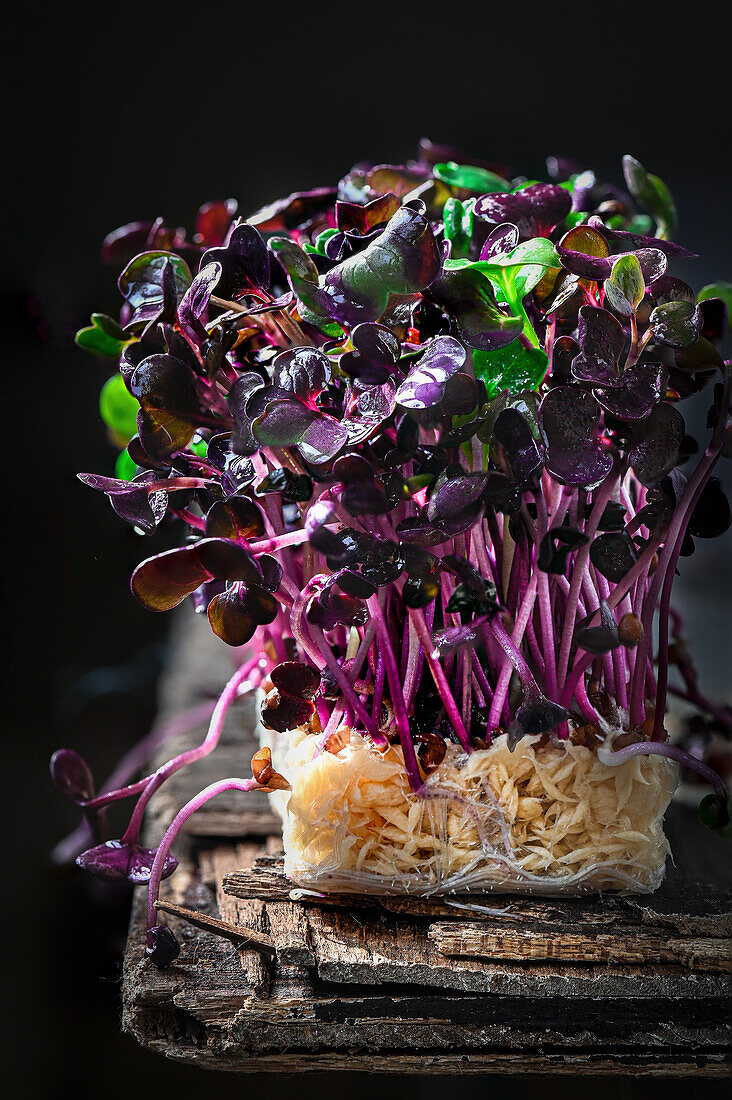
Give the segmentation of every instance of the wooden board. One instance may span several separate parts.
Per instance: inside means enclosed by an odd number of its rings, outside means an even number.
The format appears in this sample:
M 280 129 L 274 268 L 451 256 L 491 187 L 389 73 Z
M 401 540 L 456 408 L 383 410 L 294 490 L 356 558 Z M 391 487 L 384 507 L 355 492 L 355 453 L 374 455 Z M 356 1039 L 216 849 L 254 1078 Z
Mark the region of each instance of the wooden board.
M 175 917 L 167 918 L 183 946 L 177 962 L 161 972 L 144 958 L 144 891 L 139 890 L 133 910 L 124 971 L 123 1024 L 140 1042 L 170 1058 L 218 1070 L 300 1072 L 340 1069 L 395 1073 L 723 1075 L 728 1055 L 730 936 L 729 876 L 720 854 L 684 807 L 674 807 L 668 822 L 676 860 L 662 889 L 651 897 L 609 897 L 564 901 L 506 897 L 437 899 L 365 898 L 343 895 L 322 899 L 296 892 L 283 875 L 278 825 L 265 803 L 231 796 L 193 818 L 187 841 L 175 847 L 182 866 L 164 885 L 164 901 L 197 910 L 214 930 L 207 931 Z M 147 838 L 153 844 L 181 803 L 217 776 L 247 773 L 252 750 L 250 709 L 244 702 L 234 709 L 217 753 L 178 775 L 153 800 Z M 178 655 L 163 689 L 162 712 L 173 713 L 221 687 L 227 675 L 226 654 L 199 620 L 181 631 Z M 201 729 L 182 736 L 178 743 L 195 744 Z

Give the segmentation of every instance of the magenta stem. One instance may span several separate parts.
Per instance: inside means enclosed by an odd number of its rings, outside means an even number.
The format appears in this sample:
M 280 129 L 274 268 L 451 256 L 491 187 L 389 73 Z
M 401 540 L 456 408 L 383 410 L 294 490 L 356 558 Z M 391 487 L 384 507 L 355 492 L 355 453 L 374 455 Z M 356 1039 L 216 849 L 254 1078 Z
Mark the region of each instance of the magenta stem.
M 432 641 L 430 632 L 421 610 L 409 607 L 408 612 L 416 631 L 429 668 L 449 719 L 461 744 L 466 750 L 470 752 L 470 740 L 443 669 L 439 661 L 434 655 L 434 645 Z
M 394 709 L 396 723 L 404 758 L 407 774 L 411 788 L 416 792 L 421 788 L 423 783 L 413 743 L 396 660 L 391 643 L 386 623 L 378 596 L 374 595 L 367 600 L 369 610 L 376 627 L 376 632 L 380 642 L 380 650 L 383 655 L 391 700 Z
M 673 760 L 694 771 L 707 781 L 713 788 L 721 803 L 725 803 L 727 798 L 727 789 L 722 779 L 715 771 L 698 759 L 677 746 L 663 742 L 644 741 L 631 744 L 621 749 L 613 751 L 603 758 L 603 762 L 612 766 L 618 765 L 637 755 L 659 755 Z
M 229 790 L 238 790 L 245 792 L 260 788 L 255 779 L 228 778 L 216 782 L 210 785 L 193 798 L 179 811 L 166 831 L 158 847 L 152 865 L 148 887 L 147 918 L 147 942 L 151 948 L 154 943 L 151 932 L 158 922 L 158 915 L 154 904 L 158 898 L 164 865 L 173 842 L 187 820 L 209 800 L 219 794 Z
M 208 755 L 217 745 L 222 731 L 228 710 L 237 697 L 241 686 L 245 681 L 251 668 L 251 662 L 248 661 L 234 673 L 222 692 L 216 704 L 205 739 L 200 745 L 183 753 L 169 761 L 156 771 L 149 779 L 137 802 L 128 826 L 122 839 L 123 843 L 137 844 L 143 817 L 147 806 L 153 795 L 170 776 L 184 767 Z
M 593 504 L 588 523 L 585 529 L 588 541 L 578 552 L 572 573 L 569 592 L 565 609 L 565 615 L 557 667 L 557 682 L 560 689 L 565 686 L 577 611 L 583 576 L 589 560 L 590 546 L 597 532 L 604 508 L 611 496 L 617 481 L 617 475 L 613 470 L 593 495 Z

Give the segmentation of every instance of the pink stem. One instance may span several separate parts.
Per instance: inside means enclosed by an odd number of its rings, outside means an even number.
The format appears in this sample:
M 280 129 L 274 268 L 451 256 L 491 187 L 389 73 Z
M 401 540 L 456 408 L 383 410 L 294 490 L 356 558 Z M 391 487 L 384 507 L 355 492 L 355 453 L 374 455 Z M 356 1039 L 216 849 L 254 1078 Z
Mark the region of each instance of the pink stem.
M 148 887 L 147 918 L 147 938 L 149 947 L 153 947 L 152 929 L 158 924 L 158 915 L 154 904 L 158 898 L 164 865 L 173 842 L 186 821 L 200 808 L 213 797 L 228 790 L 239 790 L 245 792 L 258 789 L 259 785 L 255 779 L 228 778 L 215 782 L 196 795 L 179 811 L 166 831 L 159 845 L 152 865 Z

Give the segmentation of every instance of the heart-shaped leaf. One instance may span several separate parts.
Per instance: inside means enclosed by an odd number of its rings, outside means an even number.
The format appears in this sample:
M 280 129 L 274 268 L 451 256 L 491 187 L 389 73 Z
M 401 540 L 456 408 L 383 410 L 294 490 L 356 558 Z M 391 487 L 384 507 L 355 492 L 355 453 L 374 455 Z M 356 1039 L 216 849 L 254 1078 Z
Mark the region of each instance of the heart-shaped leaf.
M 545 395 L 540 407 L 539 424 L 546 447 L 546 465 L 551 475 L 564 484 L 588 486 L 598 485 L 611 470 L 613 463 L 612 449 L 602 438 L 600 426 L 601 410 L 594 397 L 578 385 L 558 386 Z
M 607 299 L 615 310 L 624 315 L 634 314 L 644 296 L 645 290 L 645 281 L 639 260 L 632 252 L 616 259 L 613 263 L 610 276 L 605 282 L 604 286 Z
M 118 358 L 126 346 L 134 341 L 135 337 L 129 337 L 115 320 L 101 313 L 93 313 L 91 317 L 91 325 L 80 330 L 76 333 L 75 341 L 78 346 L 94 353 L 112 358 Z
M 655 486 L 672 470 L 679 460 L 681 444 L 685 434 L 685 426 L 683 417 L 676 407 L 662 401 L 654 407 L 648 418 L 634 426 L 632 445 L 627 456 L 636 476 L 643 485 L 650 487 Z
M 424 352 L 411 368 L 409 374 L 396 391 L 396 401 L 403 408 L 417 410 L 436 407 L 442 401 L 449 378 L 458 372 L 466 361 L 466 349 L 456 340 L 450 337 L 437 337 L 426 346 Z
M 483 381 L 489 400 L 505 390 L 513 394 L 528 390 L 538 389 L 548 369 L 548 355 L 540 348 L 527 348 L 518 340 L 507 346 L 489 351 L 475 351 L 472 356 L 476 377 Z

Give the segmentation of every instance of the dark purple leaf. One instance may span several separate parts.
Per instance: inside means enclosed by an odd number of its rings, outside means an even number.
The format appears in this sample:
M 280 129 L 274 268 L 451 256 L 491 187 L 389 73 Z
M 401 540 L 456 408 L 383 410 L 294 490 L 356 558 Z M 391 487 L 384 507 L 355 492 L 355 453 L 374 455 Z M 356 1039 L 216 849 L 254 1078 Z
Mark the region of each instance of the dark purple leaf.
M 670 300 L 656 306 L 650 316 L 650 323 L 653 329 L 653 343 L 666 345 L 675 348 L 689 348 L 699 339 L 699 330 L 702 324 L 702 313 L 696 303 L 682 300 Z
M 542 469 L 543 461 L 537 443 L 526 419 L 519 411 L 513 408 L 506 408 L 501 411 L 496 419 L 493 430 L 494 439 L 501 445 L 513 479 L 522 487 L 535 479 Z
M 624 372 L 615 388 L 599 388 L 594 391 L 595 396 L 604 409 L 619 419 L 628 421 L 643 419 L 648 416 L 655 405 L 665 396 L 668 376 L 665 368 L 659 364 L 638 364 Z
M 599 655 L 610 651 L 620 645 L 618 628 L 611 610 L 608 605 L 606 600 L 600 599 L 600 614 L 601 622 L 599 626 L 592 627 L 586 626 L 578 630 L 575 635 L 577 644 L 587 652 Z
M 566 527 L 550 528 L 542 538 L 537 559 L 537 567 L 544 572 L 565 575 L 567 570 L 569 555 L 587 543 L 587 537 L 583 532 Z
M 480 261 L 487 261 L 510 252 L 519 244 L 519 230 L 517 225 L 507 222 L 497 226 L 490 231 L 483 244 L 479 256 Z
M 320 674 L 316 668 L 295 661 L 281 663 L 273 668 L 270 674 L 270 678 L 274 686 L 282 693 L 286 692 L 299 698 L 311 700 L 320 689 Z
M 385 311 L 392 295 L 414 295 L 430 284 L 440 271 L 440 256 L 423 204 L 416 201 L 400 208 L 384 229 L 365 249 L 332 268 L 323 278 L 322 285 L 316 288 L 302 275 L 310 288 L 305 305 L 309 309 L 348 325 L 378 320 Z M 288 260 L 285 253 L 278 253 L 289 275 L 293 274 L 292 261 Z M 292 288 L 298 296 L 307 289 L 302 282 L 292 279 Z
M 595 397 L 575 384 L 557 387 L 549 392 L 542 401 L 539 414 L 540 429 L 546 446 L 546 467 L 554 478 L 567 485 L 595 486 L 599 484 L 611 470 L 613 463 L 613 453 L 609 444 L 602 438 L 600 425 L 601 411 Z
M 209 337 L 201 318 L 208 308 L 211 295 L 221 276 L 221 265 L 215 262 L 211 262 L 202 267 L 181 300 L 178 313 L 181 324 L 188 326 L 199 339 L 205 340 Z
M 462 368 L 466 360 L 466 350 L 455 338 L 442 336 L 433 339 L 427 346 L 417 362 L 413 365 L 404 381 L 399 387 L 396 394 L 397 403 L 405 409 L 425 409 L 439 405 L 443 398 L 448 379 Z
M 307 474 L 296 474 L 285 468 L 280 468 L 274 470 L 257 485 L 255 491 L 258 496 L 264 496 L 270 494 L 281 494 L 283 502 L 290 503 L 305 502 L 311 499 L 314 488 L 312 479 Z
M 201 262 L 202 268 L 213 263 L 219 263 L 221 271 L 217 287 L 217 295 L 223 299 L 232 300 L 247 290 L 256 289 L 268 289 L 270 281 L 270 257 L 260 233 L 254 226 L 246 222 L 242 222 L 234 227 L 225 246 L 213 248 L 204 253 Z
M 254 226 L 264 233 L 268 233 L 296 228 L 315 215 L 332 207 L 337 196 L 337 188 L 321 187 L 309 191 L 293 193 L 260 209 L 248 219 L 249 224 Z
M 82 803 L 91 799 L 94 795 L 95 787 L 92 772 L 85 760 L 72 749 L 60 749 L 53 754 L 50 761 L 50 771 L 53 782 L 66 797 L 77 803 Z
M 401 344 L 396 335 L 386 326 L 374 323 L 364 323 L 353 327 L 350 336 L 355 349 L 343 355 L 339 361 L 340 369 L 353 378 L 358 378 L 362 384 L 378 386 L 386 382 L 393 372 L 401 354 Z
M 634 425 L 632 444 L 627 456 L 637 478 L 647 487 L 655 486 L 673 469 L 679 459 L 679 450 L 685 434 L 685 426 L 683 417 L 675 407 L 667 403 L 663 402 L 656 405 L 647 419 Z
M 198 413 L 199 403 L 195 377 L 192 371 L 184 362 L 170 355 L 156 354 L 144 359 L 135 370 L 130 380 L 130 389 L 133 395 L 138 398 L 143 409 L 167 411 L 181 417 L 194 416 Z
M 579 312 L 578 339 L 580 346 L 580 353 L 573 359 L 571 368 L 573 376 L 580 381 L 587 381 L 600 385 L 615 385 L 620 373 L 619 361 L 623 350 L 625 339 L 622 327 L 615 317 L 606 310 L 583 305 Z
M 549 732 L 565 721 L 569 716 L 569 712 L 563 707 L 558 704 L 554 703 L 542 696 L 538 699 L 523 703 L 518 709 L 514 720 L 507 732 L 508 750 L 513 751 L 524 736 L 533 736 Z
M 146 955 L 153 964 L 161 969 L 167 968 L 180 954 L 180 947 L 173 933 L 167 926 L 157 925 L 147 933 L 153 941 L 153 946 L 146 946 Z
M 297 729 L 307 723 L 312 716 L 315 710 L 313 703 L 308 699 L 274 687 L 260 703 L 260 716 L 262 723 L 266 728 L 275 730 L 282 733 Z
M 149 881 L 152 864 L 156 855 L 156 849 L 147 849 L 125 843 L 119 840 L 110 840 L 80 854 L 76 860 L 78 866 L 105 881 L 117 881 L 125 879 L 136 885 L 146 885 Z M 162 877 L 167 879 L 177 868 L 177 860 L 169 854 L 164 861 Z
M 118 281 L 119 290 L 130 307 L 131 316 L 125 327 L 142 328 L 146 331 L 159 319 L 174 325 L 177 319 L 177 304 L 191 285 L 192 279 L 190 270 L 182 258 L 172 253 L 160 251 L 149 251 L 136 256 L 126 267 Z
M 331 368 L 329 358 L 320 349 L 311 347 L 297 347 L 281 353 L 274 359 L 272 379 L 273 385 L 292 394 L 305 401 L 318 395 L 325 387 L 331 376 Z
M 509 222 L 516 225 L 522 238 L 526 239 L 537 236 L 547 236 L 570 213 L 572 202 L 569 192 L 565 189 L 555 185 L 538 183 L 509 194 L 501 193 L 493 193 L 482 196 L 476 200 L 475 213 L 489 222 L 497 224 Z
M 670 257 L 691 258 L 698 258 L 696 254 L 671 241 L 656 237 L 636 234 L 625 230 L 612 229 L 605 225 L 600 217 L 594 215 L 588 219 L 588 225 L 600 231 L 611 241 L 625 246 L 630 249 L 642 248 L 655 249 Z
M 591 562 L 602 575 L 614 583 L 621 581 L 637 559 L 637 552 L 633 541 L 626 532 L 609 532 L 598 535 L 591 545 L 590 556 Z
M 431 521 L 442 521 L 457 515 L 477 502 L 481 497 L 488 483 L 490 474 L 486 473 L 477 473 L 449 478 L 434 492 L 430 499 L 428 507 L 428 516 Z
M 206 515 L 206 536 L 210 537 L 245 541 L 263 537 L 265 533 L 264 521 L 260 508 L 246 496 L 235 496 L 224 500 L 215 502 Z
M 149 610 L 162 611 L 174 608 L 202 584 L 213 579 L 238 580 L 255 585 L 262 582 L 262 574 L 254 559 L 241 545 L 225 539 L 207 538 L 189 546 L 164 552 L 141 563 L 133 573 L 131 585 L 134 594 Z
M 239 646 L 250 640 L 258 625 L 270 624 L 276 617 L 278 605 L 271 593 L 256 585 L 249 587 L 239 582 L 228 586 L 221 594 L 215 596 L 208 607 L 208 619 L 214 633 L 230 646 Z

